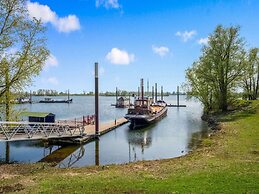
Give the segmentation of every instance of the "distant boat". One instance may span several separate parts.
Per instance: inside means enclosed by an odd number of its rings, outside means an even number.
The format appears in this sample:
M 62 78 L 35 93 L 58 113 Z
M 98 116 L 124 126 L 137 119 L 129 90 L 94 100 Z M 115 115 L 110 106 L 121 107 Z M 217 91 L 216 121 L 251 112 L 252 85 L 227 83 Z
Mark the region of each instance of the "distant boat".
M 44 98 L 44 100 L 40 100 L 39 103 L 72 103 L 73 99 L 70 99 L 69 90 L 68 91 L 67 95 L 67 100 L 63 99 L 53 99 L 49 97 Z
M 69 100 L 61 99 L 54 99 L 47 97 L 49 98 L 44 98 L 44 100 L 40 100 L 39 103 L 72 103 L 72 100 L 74 99 L 67 99 Z
M 30 98 L 26 98 L 20 97 L 22 98 L 17 98 L 15 102 L 20 104 L 31 103 L 32 102 Z

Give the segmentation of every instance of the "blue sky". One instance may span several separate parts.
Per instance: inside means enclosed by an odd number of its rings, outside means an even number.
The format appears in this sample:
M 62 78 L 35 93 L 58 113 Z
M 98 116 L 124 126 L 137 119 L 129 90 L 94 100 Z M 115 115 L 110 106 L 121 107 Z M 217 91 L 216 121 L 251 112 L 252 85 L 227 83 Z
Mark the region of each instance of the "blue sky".
M 92 91 L 94 87 L 93 67 L 95 62 L 99 62 L 100 72 L 100 91 L 114 91 L 116 86 L 126 90 L 137 90 L 140 78 L 149 79 L 151 85 L 157 82 L 159 86 L 163 85 L 165 91 L 175 91 L 177 85 L 181 85 L 185 80 L 185 71 L 200 55 L 201 48 L 206 43 L 206 39 L 219 23 L 225 26 L 240 25 L 241 29 L 240 35 L 247 40 L 247 48 L 259 46 L 259 1 L 255 0 L 171 0 L 57 0 L 32 0 L 27 2 L 30 15 L 42 19 L 47 28 L 46 36 L 48 40 L 47 43 L 51 56 L 41 74 L 36 78 L 32 86 L 27 90 L 48 89 L 55 89 L 59 91 L 64 91 L 68 89 L 72 92 Z

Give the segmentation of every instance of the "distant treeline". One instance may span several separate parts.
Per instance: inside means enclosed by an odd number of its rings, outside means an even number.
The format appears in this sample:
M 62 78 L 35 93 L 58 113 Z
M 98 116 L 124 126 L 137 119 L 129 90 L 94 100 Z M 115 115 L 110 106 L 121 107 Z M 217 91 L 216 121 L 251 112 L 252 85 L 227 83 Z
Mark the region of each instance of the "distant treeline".
M 68 94 L 68 91 L 63 92 L 59 92 L 55 90 L 49 89 L 40 89 L 36 91 L 27 92 L 29 91 L 19 93 L 19 96 L 27 97 L 31 95 L 34 96 L 67 96 Z M 138 95 L 138 92 L 134 91 L 129 91 L 121 90 L 117 92 L 119 96 L 131 96 Z M 93 96 L 94 94 L 94 92 L 88 92 L 84 91 L 81 93 L 71 93 L 68 95 L 74 96 Z M 116 94 L 115 92 L 111 92 L 107 91 L 105 92 L 100 92 L 100 96 L 116 96 Z M 174 91 L 172 92 L 164 92 L 164 96 L 174 95 L 178 94 Z M 151 92 L 147 93 L 146 91 L 145 95 L 151 96 L 152 94 Z M 180 91 L 180 95 L 184 95 L 187 93 L 181 92 Z M 162 94 L 158 93 L 158 97 L 159 96 Z

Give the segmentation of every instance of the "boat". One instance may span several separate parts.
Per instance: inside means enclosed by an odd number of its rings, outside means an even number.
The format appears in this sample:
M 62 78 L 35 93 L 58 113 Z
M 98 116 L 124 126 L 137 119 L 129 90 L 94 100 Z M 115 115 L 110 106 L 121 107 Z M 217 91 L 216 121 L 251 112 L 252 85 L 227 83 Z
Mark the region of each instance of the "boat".
M 136 98 L 134 102 L 134 106 L 129 107 L 127 114 L 125 116 L 126 119 L 130 121 L 131 125 L 129 126 L 134 129 L 144 127 L 158 121 L 167 115 L 167 103 L 162 100 L 156 101 L 155 102 L 153 98 L 145 97 L 144 98 L 143 85 L 143 79 L 141 80 L 142 86 L 142 93 L 141 97 Z
M 44 98 L 44 100 L 40 100 L 39 103 L 72 103 L 73 99 L 70 99 L 69 89 L 67 95 L 67 100 L 65 99 L 53 99 L 49 97 Z
M 43 99 L 45 100 L 40 100 L 39 103 L 72 103 L 72 100 L 74 99 L 66 99 L 68 100 L 62 99 L 53 99 L 49 97 L 45 98 Z

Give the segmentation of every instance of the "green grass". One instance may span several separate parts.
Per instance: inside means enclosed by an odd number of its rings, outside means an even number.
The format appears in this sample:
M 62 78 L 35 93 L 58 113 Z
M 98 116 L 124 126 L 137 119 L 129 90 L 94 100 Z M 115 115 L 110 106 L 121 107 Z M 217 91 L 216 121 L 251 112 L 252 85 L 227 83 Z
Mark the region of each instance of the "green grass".
M 249 108 L 245 108 L 241 111 L 237 111 L 229 113 L 220 117 L 222 130 L 203 140 L 201 147 L 186 156 L 178 158 L 162 160 L 138 162 L 124 165 L 114 165 L 102 167 L 89 167 L 73 169 L 57 169 L 43 164 L 25 165 L 3 166 L 0 168 L 6 168 L 3 172 L 9 175 L 15 175 L 0 180 L 0 191 L 15 191 L 14 182 L 16 183 L 17 191 L 24 193 L 259 193 L 259 101 L 250 102 Z

